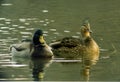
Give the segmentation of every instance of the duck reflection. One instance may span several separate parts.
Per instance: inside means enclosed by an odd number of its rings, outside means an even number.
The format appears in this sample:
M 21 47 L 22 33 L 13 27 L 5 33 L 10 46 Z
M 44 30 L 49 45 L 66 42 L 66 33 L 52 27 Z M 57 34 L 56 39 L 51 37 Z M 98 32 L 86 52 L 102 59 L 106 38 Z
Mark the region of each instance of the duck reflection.
M 49 66 L 52 62 L 52 58 L 32 58 L 31 61 L 30 66 L 32 69 L 32 73 L 34 81 L 42 81 L 44 77 L 45 72 L 44 74 L 44 72 L 45 68 L 49 67 Z
M 52 63 L 53 58 L 38 58 L 40 57 L 36 58 L 37 57 L 25 58 L 18 57 L 14 56 L 16 57 L 13 56 L 12 59 L 13 64 L 11 65 L 22 67 L 22 65 L 25 69 L 24 70 L 25 72 L 27 67 L 28 71 L 30 69 L 31 70 L 32 69 L 31 75 L 32 73 L 32 79 L 35 81 L 42 81 L 44 77 L 45 72 L 44 72 L 46 68 L 47 68 L 51 65 L 49 64 L 53 64 Z
M 84 55 L 82 58 L 82 68 L 81 72 L 83 73 L 81 73 L 83 77 L 82 79 L 85 81 L 89 81 L 90 79 L 90 70 L 94 64 L 95 66 L 97 62 L 99 58 L 99 57 L 98 55 L 95 59 L 93 55 L 93 57 L 92 60 L 90 55 L 90 57 L 87 55 Z M 85 57 L 87 56 L 87 58 Z

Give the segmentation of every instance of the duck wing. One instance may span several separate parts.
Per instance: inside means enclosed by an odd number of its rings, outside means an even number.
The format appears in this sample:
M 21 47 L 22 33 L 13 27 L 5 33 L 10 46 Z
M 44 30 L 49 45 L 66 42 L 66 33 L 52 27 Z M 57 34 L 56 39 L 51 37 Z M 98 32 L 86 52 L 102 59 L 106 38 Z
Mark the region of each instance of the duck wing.
M 70 47 L 75 47 L 79 45 L 82 45 L 82 41 L 80 39 L 72 37 L 66 37 L 62 39 L 61 44 L 62 46 L 72 48 Z
M 17 44 L 13 44 L 10 46 L 10 50 L 11 52 L 12 48 L 15 48 L 17 52 L 18 51 L 23 51 L 30 48 L 31 44 L 31 40 L 27 41 L 29 40 L 23 40 L 19 43 Z
M 78 39 L 79 38 L 70 37 L 66 37 L 60 40 L 58 40 L 50 44 L 50 45 L 53 49 L 57 49 L 62 47 L 66 47 L 70 48 L 75 47 L 79 45 L 82 45 L 82 40 Z

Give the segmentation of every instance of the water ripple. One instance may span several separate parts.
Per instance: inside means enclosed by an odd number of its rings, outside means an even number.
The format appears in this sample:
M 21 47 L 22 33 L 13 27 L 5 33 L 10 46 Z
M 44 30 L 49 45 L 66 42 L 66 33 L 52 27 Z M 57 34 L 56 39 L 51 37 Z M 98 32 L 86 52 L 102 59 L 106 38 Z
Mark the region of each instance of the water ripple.
M 53 60 L 53 62 L 63 62 L 61 63 L 65 62 L 69 62 L 67 63 L 74 62 L 82 62 L 82 60 Z
M 49 29 L 49 30 L 54 32 L 55 31 L 57 30 L 55 29 Z
M 0 27 L 2 29 L 9 29 L 9 27 Z
M 64 30 L 65 33 L 70 33 L 70 31 L 68 30 Z
M 26 22 L 26 19 L 22 18 L 20 18 L 19 21 L 22 22 Z
M 10 64 L 6 65 L 0 65 L 3 67 L 24 67 L 29 65 L 25 65 L 21 64 L 23 65 L 19 64 L 13 64 L 9 65 Z
M 21 28 L 22 29 L 27 27 L 24 26 L 20 26 L 17 28 Z
M 47 10 L 42 10 L 43 13 L 47 13 L 49 11 Z
M 28 35 L 32 35 L 32 33 L 30 32 L 19 32 L 22 34 Z
M 1 4 L 1 6 L 12 6 L 14 4 L 8 3 L 3 3 L 5 4 Z

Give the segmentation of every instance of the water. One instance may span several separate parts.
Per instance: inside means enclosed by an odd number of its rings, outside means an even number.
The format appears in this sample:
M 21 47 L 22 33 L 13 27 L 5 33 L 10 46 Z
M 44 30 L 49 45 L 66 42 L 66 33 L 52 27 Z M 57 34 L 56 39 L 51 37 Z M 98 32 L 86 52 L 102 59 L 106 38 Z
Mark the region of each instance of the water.
M 31 81 L 35 80 L 52 81 L 81 81 L 85 80 L 94 81 L 119 81 L 120 79 L 120 72 L 119 59 L 120 61 L 119 52 L 119 48 L 120 48 L 119 44 L 120 38 L 119 40 L 120 31 L 119 24 L 120 26 L 119 20 L 120 22 L 120 14 L 119 10 L 120 10 L 119 0 L 21 0 L 0 0 L 0 80 L 27 80 Z M 10 55 L 9 48 L 11 44 L 17 43 L 21 41 L 22 39 L 31 38 L 35 30 L 36 29 L 40 28 L 40 29 L 44 30 L 45 41 L 46 39 L 47 43 L 49 43 L 53 40 L 62 38 L 66 36 L 70 36 L 79 37 L 80 35 L 80 27 L 82 23 L 82 21 L 86 18 L 90 18 L 91 28 L 93 30 L 93 34 L 92 35 L 102 50 L 100 54 L 100 58 L 96 65 L 93 65 L 90 70 L 86 70 L 86 71 L 90 71 L 90 74 L 86 75 L 85 75 L 81 73 L 85 71 L 82 68 L 81 60 L 69 60 L 58 58 L 56 58 L 52 60 L 48 60 L 42 61 L 42 59 L 37 61 L 29 59 L 19 58 L 14 58 Z

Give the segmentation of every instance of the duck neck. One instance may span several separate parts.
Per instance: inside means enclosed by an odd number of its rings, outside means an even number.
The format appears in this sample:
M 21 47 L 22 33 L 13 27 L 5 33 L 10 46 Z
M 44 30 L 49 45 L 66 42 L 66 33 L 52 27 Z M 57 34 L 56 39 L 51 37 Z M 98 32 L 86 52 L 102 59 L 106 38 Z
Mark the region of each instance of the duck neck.
M 38 44 L 33 46 L 38 47 L 45 47 L 45 44 L 47 43 L 40 43 Z
M 83 41 L 86 46 L 89 46 L 92 42 L 93 41 L 92 37 L 89 36 L 85 38 L 84 39 Z

